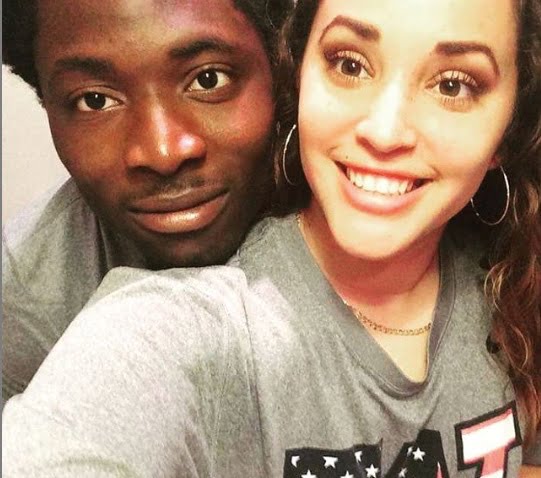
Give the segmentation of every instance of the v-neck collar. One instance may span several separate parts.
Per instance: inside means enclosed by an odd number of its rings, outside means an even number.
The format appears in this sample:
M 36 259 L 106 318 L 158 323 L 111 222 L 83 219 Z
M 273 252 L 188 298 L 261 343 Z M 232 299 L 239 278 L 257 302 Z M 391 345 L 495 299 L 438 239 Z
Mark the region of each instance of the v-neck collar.
M 343 340 L 349 347 L 351 352 L 361 366 L 378 380 L 383 388 L 392 395 L 407 396 L 412 395 L 422 390 L 430 380 L 442 341 L 453 310 L 456 290 L 453 256 L 453 245 L 451 239 L 445 233 L 439 247 L 440 272 L 439 290 L 433 318 L 429 341 L 427 374 L 425 380 L 421 382 L 412 381 L 403 373 L 367 330 L 358 321 L 336 293 L 316 263 L 297 225 L 295 215 L 291 215 L 282 221 L 282 226 L 288 230 L 284 231 L 287 240 L 282 244 L 295 254 L 288 254 L 293 265 L 311 297 L 311 304 L 319 310 L 318 320 L 328 320 L 330 329 L 343 336 Z

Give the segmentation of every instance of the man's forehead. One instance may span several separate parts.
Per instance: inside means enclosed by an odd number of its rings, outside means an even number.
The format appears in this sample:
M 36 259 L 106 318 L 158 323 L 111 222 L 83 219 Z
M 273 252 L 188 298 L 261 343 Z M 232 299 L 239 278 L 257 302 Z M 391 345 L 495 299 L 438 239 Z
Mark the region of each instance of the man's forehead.
M 132 50 L 131 44 L 142 48 L 168 48 L 174 43 L 192 43 L 202 37 L 216 38 L 237 48 L 257 42 L 257 33 L 244 14 L 233 6 L 232 0 L 101 0 L 97 2 L 93 0 L 40 0 L 39 24 L 37 41 L 38 51 L 51 53 L 60 49 L 74 50 L 80 47 L 92 50 L 115 48 L 120 55 L 122 49 Z
M 90 28 L 98 27 L 104 30 L 127 28 L 144 22 L 153 17 L 168 26 L 184 29 L 202 24 L 209 26 L 216 24 L 224 25 L 228 23 L 232 25 L 247 22 L 246 17 L 236 8 L 231 0 L 101 0 L 97 2 L 93 0 L 39 0 L 39 7 L 38 11 L 40 27 L 48 27 L 52 25 L 57 29 L 69 29 L 75 26 L 80 27 L 83 23 Z

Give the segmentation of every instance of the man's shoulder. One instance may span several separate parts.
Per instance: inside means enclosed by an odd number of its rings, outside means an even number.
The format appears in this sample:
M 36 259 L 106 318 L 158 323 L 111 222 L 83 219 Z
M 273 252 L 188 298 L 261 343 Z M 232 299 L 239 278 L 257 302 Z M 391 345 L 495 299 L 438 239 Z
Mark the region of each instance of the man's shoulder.
M 223 352 L 232 341 L 247 346 L 247 335 L 246 302 L 249 292 L 242 270 L 228 266 L 212 266 L 214 267 L 176 269 L 154 271 L 125 267 L 115 268 L 109 272 L 72 326 L 97 330 L 103 327 L 104 335 L 111 336 L 115 335 L 118 342 L 128 341 L 127 337 L 134 333 L 153 343 L 176 342 L 175 348 L 184 348 L 184 355 L 191 351 L 200 356 L 202 344 L 206 351 L 219 350 Z M 92 332 L 87 331 L 80 335 L 85 336 Z M 185 344 L 192 344 L 187 349 Z
M 33 244 L 43 241 L 49 241 L 50 238 L 60 234 L 67 237 L 66 232 L 67 228 L 75 223 L 79 226 L 87 225 L 93 228 L 95 223 L 95 215 L 85 201 L 82 196 L 74 181 L 70 178 L 65 182 L 49 190 L 21 211 L 3 227 L 3 246 L 12 251 L 29 244 Z M 70 235 L 84 234 L 88 231 L 69 230 Z
M 86 203 L 71 179 L 50 191 L 23 211 L 2 228 L 2 258 L 3 290 L 6 295 L 3 301 L 16 299 L 19 304 L 25 295 L 26 300 L 39 301 L 46 298 L 47 303 L 63 303 L 66 308 L 73 302 L 79 307 L 84 304 L 103 276 L 102 252 L 103 247 L 100 226 L 95 215 Z
M 219 306 L 229 302 L 242 302 L 244 296 L 248 291 L 247 281 L 244 273 L 239 267 L 231 266 L 210 266 L 197 268 L 178 268 L 159 271 L 153 271 L 130 267 L 118 267 L 111 270 L 105 277 L 88 305 L 91 306 L 104 300 L 117 302 L 126 300 L 130 301 L 132 297 L 143 298 L 142 302 L 153 300 L 175 304 L 206 307 L 213 307 L 215 303 Z

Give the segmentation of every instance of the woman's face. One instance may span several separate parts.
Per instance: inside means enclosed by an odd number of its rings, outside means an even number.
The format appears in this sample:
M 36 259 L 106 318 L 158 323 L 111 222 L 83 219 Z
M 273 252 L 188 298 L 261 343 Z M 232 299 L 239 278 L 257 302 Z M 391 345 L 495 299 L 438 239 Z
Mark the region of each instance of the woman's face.
M 487 170 L 498 165 L 497 149 L 512 115 L 517 85 L 515 4 L 513 0 L 322 0 L 312 26 L 300 73 L 299 130 L 303 168 L 313 193 L 312 208 L 322 211 L 336 242 L 349 254 L 370 259 L 390 257 L 440 237 L 444 225 L 465 206 L 477 189 Z

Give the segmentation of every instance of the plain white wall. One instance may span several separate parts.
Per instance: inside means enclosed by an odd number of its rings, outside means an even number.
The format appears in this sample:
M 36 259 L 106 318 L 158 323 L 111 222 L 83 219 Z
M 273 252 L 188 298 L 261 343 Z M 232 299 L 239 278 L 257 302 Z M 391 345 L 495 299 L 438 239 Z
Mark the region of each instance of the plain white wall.
M 46 113 L 40 105 L 35 93 L 21 80 L 10 72 L 6 67 L 2 66 L 2 220 L 3 224 L 26 204 L 35 199 L 46 190 L 69 176 L 58 158 L 50 135 Z

